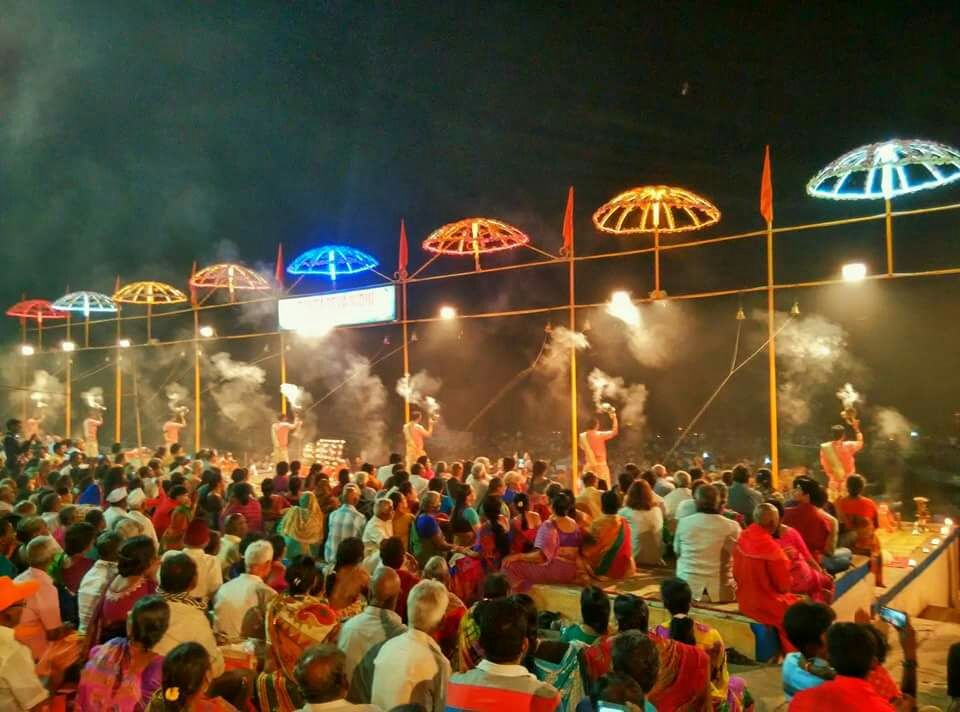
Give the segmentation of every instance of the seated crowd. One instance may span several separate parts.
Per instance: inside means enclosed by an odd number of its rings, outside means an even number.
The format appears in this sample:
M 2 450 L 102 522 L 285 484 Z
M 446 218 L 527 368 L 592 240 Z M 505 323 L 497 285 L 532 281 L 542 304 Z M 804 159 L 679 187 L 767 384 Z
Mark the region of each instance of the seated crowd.
M 836 624 L 830 607 L 836 574 L 850 565 L 852 552 L 876 556 L 877 513 L 857 475 L 848 480 L 849 497 L 830 504 L 814 479 L 798 478 L 789 492 L 773 492 L 769 471 L 757 471 L 758 489 L 743 464 L 714 478 L 696 468 L 669 476 L 665 468 L 628 465 L 610 488 L 588 471 L 576 497 L 566 484 L 552 480 L 543 460 L 519 469 L 514 459 L 433 464 L 424 456 L 407 470 L 397 454 L 379 469 L 367 463 L 339 469 L 279 462 L 274 476 L 254 483 L 244 467 L 228 468 L 209 450 L 187 459 L 176 447 L 138 463 L 116 449 L 110 458 L 88 459 L 67 444 L 8 465 L 0 496 L 0 710 L 32 710 L 65 703 L 78 711 L 313 710 L 565 710 L 750 710 L 755 704 L 743 681 L 728 671 L 726 647 L 718 631 L 690 616 L 694 602 L 738 602 L 741 612 L 778 630 L 783 653 L 783 687 L 792 709 L 910 709 L 915 691 L 915 640 L 904 632 L 905 675 L 899 686 L 882 667 L 887 639 L 867 620 Z M 648 567 L 674 566 L 676 575 L 664 581 L 659 594 L 670 620 L 651 628 L 647 602 L 631 594 L 610 597 L 599 587 Z M 582 621 L 557 629 L 552 613 L 538 610 L 528 591 L 536 584 L 580 585 Z

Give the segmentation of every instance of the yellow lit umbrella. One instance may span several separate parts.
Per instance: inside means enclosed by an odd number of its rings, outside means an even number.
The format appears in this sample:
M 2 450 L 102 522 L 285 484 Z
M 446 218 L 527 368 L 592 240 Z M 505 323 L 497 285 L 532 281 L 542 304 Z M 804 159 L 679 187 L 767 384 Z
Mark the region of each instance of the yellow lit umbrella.
M 252 290 L 263 291 L 270 290 L 271 286 L 267 280 L 255 271 L 242 265 L 233 263 L 220 263 L 203 268 L 194 274 L 190 281 L 190 285 L 195 288 L 228 289 L 231 301 L 234 301 L 236 290 Z
M 721 214 L 718 208 L 702 197 L 686 189 L 662 185 L 637 187 L 621 193 L 599 208 L 593 215 L 593 222 L 600 231 L 615 235 L 654 234 L 655 287 L 650 296 L 655 299 L 667 296 L 660 288 L 659 244 L 661 233 L 677 233 L 702 229 L 718 222 Z
M 119 303 L 140 304 L 147 305 L 147 341 L 151 340 L 151 327 L 152 307 L 156 304 L 173 304 L 187 302 L 187 296 L 177 288 L 165 283 L 153 281 L 140 281 L 125 285 L 116 292 L 113 296 L 114 301 Z
M 425 239 L 422 245 L 423 249 L 436 254 L 457 255 L 464 256 L 469 255 L 474 257 L 476 269 L 480 271 L 480 255 L 512 249 L 530 244 L 530 238 L 517 228 L 498 220 L 487 218 L 468 218 L 439 227 Z

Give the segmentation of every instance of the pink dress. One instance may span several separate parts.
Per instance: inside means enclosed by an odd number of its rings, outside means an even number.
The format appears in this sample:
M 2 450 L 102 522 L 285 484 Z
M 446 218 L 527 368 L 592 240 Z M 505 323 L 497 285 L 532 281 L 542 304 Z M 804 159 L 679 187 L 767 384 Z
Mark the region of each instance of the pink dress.
M 141 598 L 154 593 L 157 589 L 157 583 L 150 577 L 143 577 L 138 584 L 119 592 L 112 591 L 109 583 L 101 600 L 102 604 L 95 609 L 91 617 L 90 626 L 91 634 L 96 636 L 92 643 L 103 642 L 117 636 L 125 637 L 127 617 L 135 603 Z
M 815 601 L 829 604 L 833 600 L 834 584 L 832 577 L 812 567 L 809 562 L 812 556 L 799 531 L 791 527 L 783 525 L 779 537 L 775 540 L 787 556 L 790 562 L 791 592 L 809 595 Z
M 579 529 L 569 533 L 561 532 L 552 520 L 548 520 L 539 527 L 533 547 L 542 553 L 545 561 L 541 563 L 526 561 L 512 561 L 502 566 L 502 571 L 510 583 L 514 591 L 525 592 L 534 584 L 563 584 L 576 583 L 580 577 L 580 572 L 576 561 L 560 555 L 560 548 L 579 548 L 583 538 Z

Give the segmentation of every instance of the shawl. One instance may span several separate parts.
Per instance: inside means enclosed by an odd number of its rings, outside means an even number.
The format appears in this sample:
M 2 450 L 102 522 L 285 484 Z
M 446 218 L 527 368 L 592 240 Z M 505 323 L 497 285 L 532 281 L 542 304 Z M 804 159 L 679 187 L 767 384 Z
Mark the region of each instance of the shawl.
M 297 506 L 290 507 L 286 512 L 277 528 L 277 533 L 304 544 L 316 544 L 322 539 L 324 527 L 324 517 L 313 492 L 305 492 L 300 496 Z

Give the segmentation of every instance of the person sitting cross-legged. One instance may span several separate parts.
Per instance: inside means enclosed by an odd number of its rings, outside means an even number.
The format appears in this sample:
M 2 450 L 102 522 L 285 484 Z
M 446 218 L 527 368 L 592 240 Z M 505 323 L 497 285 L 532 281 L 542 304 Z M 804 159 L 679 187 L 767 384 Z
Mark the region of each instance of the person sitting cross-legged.
M 501 712 L 505 710 L 529 710 L 533 712 L 552 712 L 560 705 L 560 695 L 556 688 L 539 680 L 522 665 L 528 649 L 527 621 L 522 607 L 515 601 L 508 598 L 481 601 L 475 614 L 480 626 L 480 645 L 483 651 L 483 658 L 472 671 L 453 674 L 447 687 L 446 710 L 470 710 L 474 712 Z
M 300 694 L 306 703 L 301 712 L 310 712 L 314 710 L 326 712 L 380 712 L 380 708 L 367 704 L 354 704 L 345 699 L 348 686 L 348 677 L 345 671 L 345 655 L 333 644 L 322 644 L 313 646 L 304 651 L 295 668 L 294 675 Z

